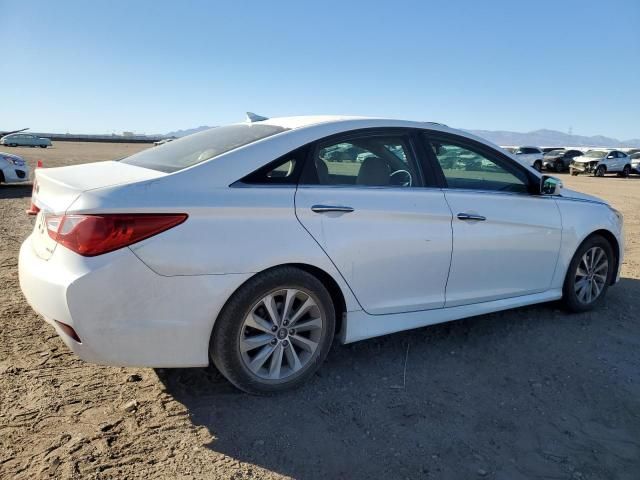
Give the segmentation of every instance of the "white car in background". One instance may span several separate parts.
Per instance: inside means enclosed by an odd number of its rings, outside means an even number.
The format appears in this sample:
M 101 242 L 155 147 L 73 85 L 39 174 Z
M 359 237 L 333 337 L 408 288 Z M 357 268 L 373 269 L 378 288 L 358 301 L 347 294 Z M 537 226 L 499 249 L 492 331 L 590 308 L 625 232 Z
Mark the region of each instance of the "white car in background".
M 0 183 L 11 183 L 24 182 L 29 180 L 29 168 L 24 159 L 17 155 L 0 152 Z
M 618 150 L 604 150 L 595 149 L 587 151 L 583 156 L 574 157 L 570 165 L 570 172 L 573 176 L 582 173 L 592 174 L 595 176 L 601 177 L 608 173 L 615 173 L 624 177 L 628 177 L 632 170 L 632 165 L 631 158 L 625 153 Z
M 513 154 L 517 156 L 518 160 L 533 167 L 536 171 L 542 171 L 544 152 L 540 148 L 532 146 L 522 146 L 514 148 Z
M 21 246 L 19 261 L 20 286 L 30 305 L 46 319 L 74 352 L 87 361 L 110 365 L 164 367 L 198 367 L 214 363 L 230 382 L 249 393 L 271 393 L 295 386 L 310 378 L 326 357 L 334 338 L 344 343 L 486 313 L 561 299 L 570 311 L 588 311 L 602 302 L 609 286 L 617 282 L 624 249 L 622 216 L 604 201 L 563 188 L 559 179 L 541 175 L 486 140 L 438 124 L 368 118 L 323 116 L 262 119 L 211 129 L 135 154 L 123 160 L 36 170 L 34 210 L 40 209 L 32 233 Z
M 37 147 L 46 148 L 52 146 L 51 139 L 27 133 L 11 133 L 13 134 L 6 135 L 0 138 L 0 145 L 3 145 L 11 147 L 24 146 Z
M 542 161 L 544 157 L 544 153 L 541 148 L 535 147 L 501 147 L 503 148 L 513 155 L 515 155 L 518 160 L 524 164 L 532 167 L 539 172 L 542 171 Z

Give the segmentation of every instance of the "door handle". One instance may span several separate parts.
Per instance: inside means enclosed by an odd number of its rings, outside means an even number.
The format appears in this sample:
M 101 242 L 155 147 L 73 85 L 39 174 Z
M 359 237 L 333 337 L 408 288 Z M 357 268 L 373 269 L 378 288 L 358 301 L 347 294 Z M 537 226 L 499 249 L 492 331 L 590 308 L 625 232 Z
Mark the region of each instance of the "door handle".
M 312 211 L 316 213 L 339 212 L 346 213 L 354 212 L 354 208 L 346 206 L 326 205 L 313 205 L 311 208 Z
M 460 213 L 456 215 L 458 219 L 466 221 L 485 221 L 486 217 L 479 215 L 463 213 Z

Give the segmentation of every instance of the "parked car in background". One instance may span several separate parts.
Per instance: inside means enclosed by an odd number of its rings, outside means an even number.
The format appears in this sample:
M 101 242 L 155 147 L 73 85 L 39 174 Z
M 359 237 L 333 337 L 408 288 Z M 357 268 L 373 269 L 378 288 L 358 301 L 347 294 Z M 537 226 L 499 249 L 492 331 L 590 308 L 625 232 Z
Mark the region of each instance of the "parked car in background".
M 582 156 L 584 152 L 577 150 L 568 150 L 564 149 L 556 149 L 548 151 L 544 155 L 542 163 L 543 168 L 557 172 L 562 172 L 568 170 L 572 160 L 578 156 Z
M 540 148 L 531 146 L 520 146 L 522 147 L 517 147 L 513 153 L 517 156 L 519 160 L 531 166 L 538 171 L 542 171 L 544 153 Z
M 24 159 L 17 155 L 0 152 L 0 183 L 10 183 L 23 182 L 29 180 L 29 169 Z
M 618 150 L 598 150 L 594 149 L 587 152 L 583 155 L 574 158 L 570 166 L 570 171 L 573 176 L 582 173 L 592 174 L 601 177 L 608 173 L 615 173 L 624 177 L 628 177 L 631 172 L 631 160 L 628 155 Z
M 173 138 L 166 138 L 168 139 L 163 139 L 153 142 L 154 146 L 159 146 L 170 142 L 174 140 Z
M 10 147 L 25 146 L 46 148 L 52 145 L 50 139 L 26 133 L 16 133 L 12 134 L 3 136 L 0 140 L 0 145 L 5 145 Z
M 640 176 L 640 152 L 630 154 L 631 168 L 632 173 L 639 174 Z
M 521 306 L 563 299 L 568 311 L 587 311 L 601 304 L 609 287 L 618 281 L 624 250 L 621 214 L 598 198 L 563 188 L 559 179 L 540 174 L 488 141 L 442 125 L 396 120 L 323 116 L 266 119 L 217 127 L 114 161 L 35 170 L 38 188 L 31 200 L 39 211 L 32 234 L 22 244 L 19 260 L 20 285 L 30 305 L 52 325 L 68 347 L 85 360 L 102 364 L 159 367 L 198 367 L 213 363 L 230 382 L 249 393 L 272 393 L 296 386 L 313 376 L 327 355 L 335 337 L 343 343 Z
M 563 147 L 544 147 L 540 149 L 543 151 L 541 152 L 545 153 L 545 154 L 554 150 L 564 150 L 567 148 Z

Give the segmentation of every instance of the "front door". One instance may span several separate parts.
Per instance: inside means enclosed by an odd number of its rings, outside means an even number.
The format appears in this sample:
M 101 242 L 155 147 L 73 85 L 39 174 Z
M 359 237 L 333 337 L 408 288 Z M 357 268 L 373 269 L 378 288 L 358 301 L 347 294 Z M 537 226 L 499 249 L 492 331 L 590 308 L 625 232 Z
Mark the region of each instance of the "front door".
M 528 176 L 507 158 L 489 149 L 477 149 L 467 143 L 460 143 L 450 138 L 445 140 L 428 140 L 442 170 L 446 184 L 445 195 L 452 212 L 453 248 L 451 267 L 446 290 L 446 307 L 477 303 L 542 292 L 550 288 L 559 253 L 562 229 L 560 214 L 555 201 L 552 197 L 530 194 Z

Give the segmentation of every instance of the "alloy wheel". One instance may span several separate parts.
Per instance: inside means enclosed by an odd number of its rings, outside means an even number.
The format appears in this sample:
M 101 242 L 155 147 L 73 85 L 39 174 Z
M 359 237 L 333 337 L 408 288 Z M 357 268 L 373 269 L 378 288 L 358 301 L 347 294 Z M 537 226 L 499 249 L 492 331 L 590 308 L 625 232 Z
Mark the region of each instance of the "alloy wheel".
M 576 270 L 574 282 L 574 290 L 579 301 L 584 304 L 589 304 L 595 301 L 601 294 L 606 284 L 608 276 L 609 264 L 607 255 L 603 248 L 595 246 L 585 252 L 580 261 Z
M 292 287 L 271 292 L 255 303 L 244 320 L 240 335 L 239 347 L 241 356 L 246 368 L 254 375 L 265 380 L 280 380 L 295 374 L 305 368 L 313 358 L 320 344 L 325 322 L 318 301 L 308 292 Z

